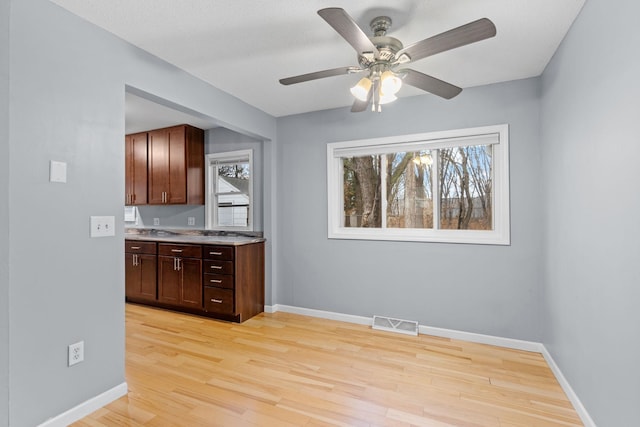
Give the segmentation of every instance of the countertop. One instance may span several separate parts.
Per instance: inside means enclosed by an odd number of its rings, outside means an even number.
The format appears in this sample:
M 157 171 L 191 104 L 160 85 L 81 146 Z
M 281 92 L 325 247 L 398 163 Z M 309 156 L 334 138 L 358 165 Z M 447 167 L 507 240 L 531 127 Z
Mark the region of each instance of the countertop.
M 263 242 L 266 240 L 261 237 L 246 236 L 238 235 L 215 235 L 183 234 L 175 232 L 155 231 L 151 232 L 142 233 L 136 232 L 125 232 L 125 240 L 146 241 L 173 243 L 202 244 L 213 244 L 237 246 Z

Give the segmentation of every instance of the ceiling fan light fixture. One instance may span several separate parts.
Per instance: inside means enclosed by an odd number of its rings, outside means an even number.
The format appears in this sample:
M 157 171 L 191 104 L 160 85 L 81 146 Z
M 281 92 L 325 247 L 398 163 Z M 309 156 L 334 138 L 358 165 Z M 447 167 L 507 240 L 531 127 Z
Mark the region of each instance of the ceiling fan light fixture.
M 354 86 L 350 90 L 353 96 L 359 100 L 364 102 L 368 100 L 368 95 L 372 85 L 372 81 L 368 78 L 364 77 Z
M 382 72 L 381 79 L 381 93 L 387 95 L 395 95 L 399 91 L 402 86 L 402 80 L 394 73 L 390 70 Z
M 385 94 L 381 92 L 380 91 L 378 102 L 379 105 L 382 105 L 390 103 L 396 100 L 397 100 L 397 98 L 394 94 L 390 93 L 391 94 Z

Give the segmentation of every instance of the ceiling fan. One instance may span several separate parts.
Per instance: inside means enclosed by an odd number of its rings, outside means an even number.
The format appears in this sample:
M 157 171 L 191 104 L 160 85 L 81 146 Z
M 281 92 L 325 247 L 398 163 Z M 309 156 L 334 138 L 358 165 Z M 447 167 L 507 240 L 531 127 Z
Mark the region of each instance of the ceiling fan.
M 405 47 L 398 39 L 386 35 L 387 30 L 391 27 L 392 21 L 388 16 L 380 16 L 373 19 L 370 24 L 373 36 L 369 38 L 343 8 L 326 8 L 318 11 L 319 15 L 341 35 L 357 52 L 359 66 L 348 66 L 331 69 L 280 79 L 280 84 L 289 85 L 339 75 L 366 72 L 367 76 L 363 77 L 350 91 L 356 99 L 351 109 L 352 113 L 366 110 L 371 102 L 373 111 L 381 111 L 381 105 L 397 99 L 395 95 L 400 88 L 403 82 L 446 99 L 453 98 L 461 92 L 461 88 L 436 78 L 408 68 L 403 68 L 404 65 L 445 51 L 490 38 L 496 35 L 496 28 L 492 21 L 486 18 L 480 19 L 431 37 Z

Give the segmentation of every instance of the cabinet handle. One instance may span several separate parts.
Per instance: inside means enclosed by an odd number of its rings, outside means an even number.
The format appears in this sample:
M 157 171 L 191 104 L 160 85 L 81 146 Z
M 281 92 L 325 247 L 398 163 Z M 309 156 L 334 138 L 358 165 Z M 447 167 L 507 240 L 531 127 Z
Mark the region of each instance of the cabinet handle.
M 177 258 L 174 257 L 174 264 L 173 266 L 175 272 L 177 269 Z
M 138 246 L 133 246 L 129 249 L 134 250 L 138 250 L 142 247 Z
M 213 265 L 209 268 L 214 269 L 221 269 L 224 267 L 220 266 L 213 266 Z
M 178 263 L 178 271 L 182 270 L 181 269 L 181 259 L 179 258 L 177 259 Z
M 221 300 L 215 299 L 211 299 L 211 302 L 220 304 L 224 302 Z
M 137 254 L 133 254 L 132 261 L 133 262 L 133 266 L 138 266 L 139 264 L 138 260 L 138 256 Z
M 181 253 L 184 251 L 181 249 L 172 249 L 171 252 L 177 253 Z
M 219 256 L 222 255 L 222 252 L 211 252 L 208 254 L 213 255 Z
M 222 280 L 210 279 L 210 282 L 213 283 L 222 283 Z

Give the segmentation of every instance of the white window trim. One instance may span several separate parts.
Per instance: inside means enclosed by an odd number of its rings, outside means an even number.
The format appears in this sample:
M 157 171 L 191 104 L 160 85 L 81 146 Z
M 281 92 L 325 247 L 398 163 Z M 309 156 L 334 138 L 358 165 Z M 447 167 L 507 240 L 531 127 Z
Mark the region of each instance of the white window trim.
M 417 134 L 351 141 L 327 143 L 328 227 L 328 238 L 333 239 L 387 240 L 396 241 L 435 242 L 504 245 L 510 245 L 509 168 L 509 139 L 508 124 Z M 432 149 L 481 143 L 492 137 L 493 151 L 493 230 L 455 230 L 433 229 L 367 228 L 344 227 L 344 210 L 342 192 L 342 179 L 343 175 L 341 158 L 347 155 L 398 152 L 411 147 L 419 146 Z M 463 141 L 469 137 L 469 144 Z
M 247 149 L 228 152 L 213 153 L 205 155 L 205 228 L 209 230 L 234 231 L 253 231 L 253 212 L 254 208 L 253 193 L 254 172 L 253 165 L 253 149 Z M 248 158 L 250 171 L 249 188 L 248 192 L 249 198 L 248 221 L 248 225 L 244 227 L 236 226 L 216 226 L 217 220 L 217 206 L 213 206 L 215 198 L 215 179 L 216 177 L 214 169 L 216 166 L 217 162 L 225 162 L 237 160 L 243 161 Z

